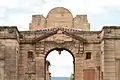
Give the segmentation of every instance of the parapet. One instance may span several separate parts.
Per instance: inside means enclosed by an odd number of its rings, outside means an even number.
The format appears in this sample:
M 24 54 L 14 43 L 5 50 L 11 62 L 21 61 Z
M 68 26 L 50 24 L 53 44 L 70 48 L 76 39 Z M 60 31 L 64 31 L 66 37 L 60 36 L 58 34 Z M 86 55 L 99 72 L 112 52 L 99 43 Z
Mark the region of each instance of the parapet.
M 45 27 L 46 20 L 44 16 L 42 15 L 32 15 L 32 20 L 30 24 L 30 30 L 38 30 Z
M 16 39 L 20 40 L 18 39 L 19 37 L 19 32 L 16 26 L 0 26 L 0 39 Z
M 87 23 L 88 23 L 87 16 L 88 15 L 75 15 L 77 16 L 73 19 L 79 19 L 80 23 L 84 23 L 82 22 Z
M 33 15 L 32 18 L 32 22 L 30 24 L 30 30 L 35 31 L 33 30 L 38 30 L 44 28 L 51 28 L 62 27 L 66 27 L 80 29 L 86 31 L 90 31 L 90 24 L 89 24 L 87 19 L 87 15 L 77 15 L 75 16 L 77 17 L 73 18 L 72 14 L 68 9 L 61 7 L 55 7 L 57 8 L 52 8 L 54 9 L 50 10 L 46 18 L 42 15 Z
M 76 15 L 76 17 L 74 19 L 74 28 L 80 29 L 86 31 L 90 31 L 90 24 L 89 24 L 87 19 L 87 15 Z

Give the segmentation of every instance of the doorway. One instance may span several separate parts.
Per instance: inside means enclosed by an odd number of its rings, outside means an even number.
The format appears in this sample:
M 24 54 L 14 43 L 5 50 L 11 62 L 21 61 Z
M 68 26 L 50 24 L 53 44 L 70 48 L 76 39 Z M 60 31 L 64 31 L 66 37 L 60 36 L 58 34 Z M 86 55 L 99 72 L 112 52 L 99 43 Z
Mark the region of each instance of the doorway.
M 74 70 L 75 72 L 74 68 L 75 64 L 74 66 L 74 57 L 72 52 L 67 49 L 61 48 L 56 48 L 54 49 L 53 49 L 49 51 L 48 52 L 46 56 L 45 57 L 45 67 L 46 65 L 45 72 L 45 76 L 46 74 L 45 79 L 46 80 L 74 80 Z

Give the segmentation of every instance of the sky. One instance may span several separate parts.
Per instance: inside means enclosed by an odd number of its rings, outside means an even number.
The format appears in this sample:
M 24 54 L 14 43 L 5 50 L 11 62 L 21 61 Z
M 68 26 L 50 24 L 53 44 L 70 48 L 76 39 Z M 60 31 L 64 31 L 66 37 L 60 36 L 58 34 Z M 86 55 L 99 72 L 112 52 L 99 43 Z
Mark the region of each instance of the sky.
M 46 17 L 47 14 L 52 8 L 57 7 L 64 7 L 68 9 L 72 12 L 73 16 L 75 17 L 76 14 L 87 14 L 88 16 L 88 20 L 90 24 L 91 22 L 91 30 L 101 30 L 103 26 L 113 26 L 111 25 L 119 26 L 120 24 L 120 0 L 0 0 L 0 26 L 17 26 L 19 30 L 23 31 L 24 30 L 29 30 L 29 23 L 31 22 L 32 16 L 33 15 L 38 14 L 42 14 Z
M 74 72 L 73 63 L 73 57 L 72 56 L 68 51 L 64 50 L 63 50 L 59 56 L 58 51 L 54 50 L 55 51 L 50 52 L 47 57 L 46 60 L 48 60 L 50 62 L 51 66 L 49 68 L 50 73 L 51 71 L 51 76 L 54 77 L 70 77 L 73 72 Z
M 119 26 L 120 24 L 120 0 L 0 0 L 0 26 L 17 26 L 20 31 L 27 30 L 29 30 L 29 23 L 31 22 L 32 16 L 32 15 L 39 14 L 43 14 L 46 18 L 46 16 L 51 9 L 55 7 L 64 7 L 68 9 L 73 15 L 75 18 L 75 15 L 80 14 L 87 14 L 89 23 L 91 24 L 91 30 L 94 31 L 101 30 L 103 26 Z M 61 63 L 67 60 L 63 60 L 65 59 L 64 58 L 66 59 L 66 57 L 68 61 L 71 61 L 72 59 L 67 57 L 70 57 L 67 53 L 66 51 L 62 58 L 62 55 L 59 56 L 56 54 L 55 53 L 51 54 L 52 56 L 53 57 L 49 59 L 53 62 L 51 67 L 55 68 L 50 70 L 54 72 L 53 75 L 60 76 L 64 75 L 68 76 L 67 72 L 71 73 L 71 69 L 73 68 L 69 68 L 69 66 L 72 66 L 72 64 L 60 64 L 62 65 L 56 64 L 61 61 Z M 57 74 L 58 66 L 60 67 L 64 67 L 68 66 L 68 68 L 70 69 L 66 69 L 66 74 L 63 74 L 61 69 L 61 74 Z M 59 59 L 57 60 L 53 59 L 55 58 Z M 65 62 L 68 63 L 70 62 Z M 53 60 L 55 61 L 52 61 Z

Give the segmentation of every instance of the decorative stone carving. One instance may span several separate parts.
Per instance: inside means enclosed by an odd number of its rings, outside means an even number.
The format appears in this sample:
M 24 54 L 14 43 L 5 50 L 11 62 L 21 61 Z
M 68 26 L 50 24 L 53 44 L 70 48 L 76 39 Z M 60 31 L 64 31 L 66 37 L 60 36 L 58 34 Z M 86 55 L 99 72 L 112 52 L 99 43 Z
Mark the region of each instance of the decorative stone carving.
M 27 72 L 25 73 L 30 74 L 35 74 L 36 72 L 36 66 L 34 65 L 36 65 L 35 61 L 27 61 Z

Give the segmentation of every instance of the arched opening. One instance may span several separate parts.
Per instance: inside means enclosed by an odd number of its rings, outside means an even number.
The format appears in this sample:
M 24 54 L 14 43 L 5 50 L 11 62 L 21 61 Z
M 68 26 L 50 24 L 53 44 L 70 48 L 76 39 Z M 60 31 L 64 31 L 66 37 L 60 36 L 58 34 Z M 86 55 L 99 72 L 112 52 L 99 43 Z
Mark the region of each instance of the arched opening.
M 75 64 L 74 63 L 74 59 L 75 59 L 73 54 L 70 50 L 63 48 L 55 48 L 47 52 L 46 56 L 45 57 L 45 67 L 46 65 L 45 72 L 45 76 L 46 74 L 45 79 L 46 80 L 64 80 L 62 79 L 69 80 L 74 80 L 74 72 L 75 74 L 74 70 L 75 72 L 74 68 Z

